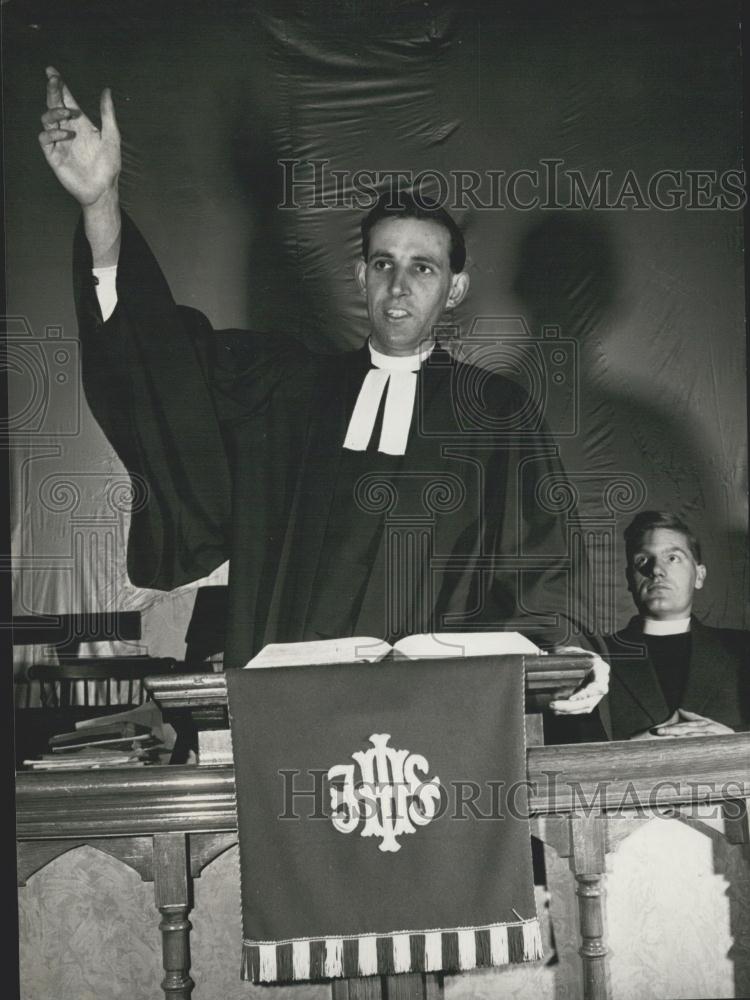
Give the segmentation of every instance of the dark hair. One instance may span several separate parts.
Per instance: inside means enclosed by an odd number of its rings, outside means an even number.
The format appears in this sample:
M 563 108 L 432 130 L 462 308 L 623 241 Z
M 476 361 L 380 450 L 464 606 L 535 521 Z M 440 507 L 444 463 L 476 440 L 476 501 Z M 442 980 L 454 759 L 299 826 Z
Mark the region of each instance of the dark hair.
M 453 273 L 459 273 L 464 269 L 466 258 L 466 247 L 462 232 L 450 214 L 438 204 L 430 199 L 403 191 L 383 193 L 376 203 L 361 222 L 362 254 L 366 262 L 368 258 L 370 234 L 373 227 L 380 221 L 387 218 L 412 218 L 436 222 L 448 231 L 450 238 L 449 259 L 450 267 Z
M 702 562 L 700 543 L 685 522 L 673 513 L 647 510 L 639 512 L 625 530 L 624 535 L 627 563 L 630 564 L 633 554 L 647 532 L 659 528 L 678 532 L 685 537 L 690 553 L 698 564 Z

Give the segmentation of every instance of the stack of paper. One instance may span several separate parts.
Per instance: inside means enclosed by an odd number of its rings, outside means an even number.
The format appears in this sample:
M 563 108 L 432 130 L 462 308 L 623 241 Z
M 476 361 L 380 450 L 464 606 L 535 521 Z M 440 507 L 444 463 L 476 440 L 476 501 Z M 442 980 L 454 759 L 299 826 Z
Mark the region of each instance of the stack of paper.
M 149 724 L 148 718 L 141 722 L 133 721 L 128 712 L 78 723 L 74 731 L 53 735 L 49 741 L 50 753 L 23 762 L 24 766 L 34 770 L 65 770 L 141 766 L 148 763 L 168 763 L 169 749 L 162 740 L 160 729 Z

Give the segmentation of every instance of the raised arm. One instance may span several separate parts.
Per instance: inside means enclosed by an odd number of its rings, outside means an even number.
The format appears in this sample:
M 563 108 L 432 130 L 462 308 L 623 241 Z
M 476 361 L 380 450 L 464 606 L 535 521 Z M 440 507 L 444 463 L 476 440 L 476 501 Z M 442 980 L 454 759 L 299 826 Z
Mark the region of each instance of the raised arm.
M 279 385 L 310 383 L 306 376 L 310 356 L 285 338 L 238 331 L 215 332 L 204 314 L 176 303 L 159 264 L 128 214 L 120 212 L 117 189 L 120 160 L 120 141 L 109 90 L 102 92 L 100 130 L 86 117 L 53 66 L 47 69 L 47 104 L 39 143 L 58 180 L 82 207 L 83 221 L 74 241 L 73 278 L 81 348 L 82 382 L 91 412 L 131 476 L 134 498 L 128 543 L 128 573 L 135 585 L 167 590 L 207 575 L 231 554 L 233 461 L 237 439 L 248 422 L 256 421 L 247 433 L 261 435 L 257 424 Z M 112 312 L 101 302 L 102 281 L 116 280 Z M 295 414 L 304 412 L 299 393 L 287 389 L 283 397 Z M 116 270 L 116 275 L 92 274 L 92 268 Z
M 82 380 L 89 408 L 131 476 L 134 497 L 128 545 L 128 571 L 133 584 L 167 590 L 204 576 L 226 558 L 230 497 L 230 475 L 211 379 L 217 343 L 208 320 L 196 311 L 177 307 L 159 266 L 136 227 L 119 209 L 120 139 L 109 89 L 101 95 L 101 130 L 84 114 L 55 68 L 49 66 L 40 145 L 57 179 L 81 206 L 83 219 L 73 247 L 74 287 L 81 345 Z M 100 296 L 103 273 L 92 274 L 92 268 L 110 268 L 116 307 L 104 309 Z
M 46 110 L 42 116 L 43 131 L 39 134 L 39 141 L 47 161 L 61 184 L 81 205 L 86 235 L 91 247 L 94 267 L 113 266 L 118 261 L 121 224 L 118 194 L 118 180 L 121 164 L 119 135 L 111 92 L 106 88 L 102 93 L 100 103 L 101 129 L 97 129 L 80 108 L 57 70 L 50 66 L 47 70 Z

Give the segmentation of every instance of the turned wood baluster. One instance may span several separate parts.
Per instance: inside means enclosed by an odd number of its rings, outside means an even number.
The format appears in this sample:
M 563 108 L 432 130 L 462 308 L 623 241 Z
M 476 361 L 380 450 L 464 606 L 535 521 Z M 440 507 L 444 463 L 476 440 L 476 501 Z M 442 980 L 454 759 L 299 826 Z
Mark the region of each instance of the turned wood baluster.
M 162 954 L 165 976 L 161 984 L 166 1000 L 189 1000 L 194 984 L 189 974 L 190 965 L 189 933 L 191 925 L 187 917 L 190 907 L 188 869 L 187 836 L 182 832 L 155 833 L 153 841 L 154 880 L 156 905 L 163 917 L 159 925 L 162 935 Z
M 606 860 L 605 828 L 602 818 L 598 816 L 574 816 L 569 819 L 573 869 L 576 882 L 576 893 L 578 900 L 582 944 L 579 952 L 582 958 L 584 985 L 584 1000 L 611 1000 L 607 960 L 608 950 L 604 937 L 604 923 L 603 912 L 604 886 L 603 882 Z
M 579 901 L 580 923 L 582 942 L 580 953 L 583 959 L 584 991 L 585 1000 L 608 996 L 606 989 L 606 970 L 605 963 L 608 950 L 603 940 L 602 902 L 604 892 L 601 874 L 576 875 L 576 894 Z

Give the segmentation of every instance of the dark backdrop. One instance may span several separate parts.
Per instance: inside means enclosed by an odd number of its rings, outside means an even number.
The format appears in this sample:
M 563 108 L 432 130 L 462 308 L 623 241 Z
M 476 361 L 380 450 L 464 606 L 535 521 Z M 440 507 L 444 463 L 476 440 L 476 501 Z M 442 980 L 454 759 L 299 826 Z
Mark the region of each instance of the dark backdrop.
M 69 252 L 77 211 L 47 169 L 35 138 L 44 101 L 44 66 L 57 65 L 81 104 L 94 114 L 102 85 L 112 86 L 124 145 L 122 200 L 149 238 L 179 301 L 201 307 L 216 325 L 292 332 L 325 351 L 357 346 L 366 335 L 366 315 L 352 277 L 360 213 L 356 208 L 310 207 L 310 191 L 300 191 L 300 208 L 284 209 L 283 158 L 328 160 L 320 195 L 333 200 L 333 170 L 479 171 L 481 202 L 490 199 L 490 172 L 542 171 L 544 160 L 558 160 L 561 173 L 578 170 L 589 185 L 599 170 L 612 172 L 608 205 L 568 209 L 566 184 L 548 207 L 471 207 L 455 212 L 469 235 L 472 290 L 458 318 L 464 338 L 479 330 L 481 363 L 508 364 L 498 332 L 526 342 L 552 324 L 565 343 L 564 385 L 548 382 L 546 403 L 605 582 L 598 597 L 602 628 L 630 614 L 619 549 L 610 545 L 639 507 L 669 507 L 686 517 L 703 537 L 710 578 L 699 610 L 711 623 L 746 625 L 746 396 L 741 212 L 728 192 L 723 209 L 715 201 L 721 178 L 741 167 L 738 9 L 732 4 L 654 3 L 606 5 L 512 2 L 499 4 L 384 2 L 147 4 L 136 2 L 62 4 L 10 0 L 4 6 L 4 90 L 10 354 L 16 613 L 141 607 L 152 653 L 179 653 L 192 595 L 163 597 L 130 589 L 125 576 L 126 478 L 81 398 L 76 368 Z M 689 188 L 688 170 L 716 172 L 692 207 L 661 209 L 647 193 L 650 178 L 663 169 L 678 172 L 674 187 Z M 531 198 L 531 183 L 520 182 L 519 198 Z M 630 170 L 632 195 L 621 197 Z

